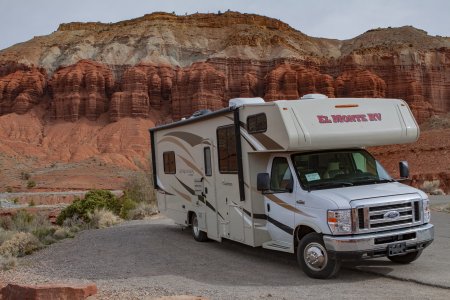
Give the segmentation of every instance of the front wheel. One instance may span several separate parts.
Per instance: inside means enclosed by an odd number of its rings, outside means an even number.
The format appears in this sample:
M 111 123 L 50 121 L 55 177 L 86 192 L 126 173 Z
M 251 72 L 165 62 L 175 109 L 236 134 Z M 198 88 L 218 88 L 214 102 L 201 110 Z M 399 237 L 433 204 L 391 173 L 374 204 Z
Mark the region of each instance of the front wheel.
M 422 252 L 422 250 L 418 250 L 418 251 L 408 253 L 403 255 L 393 256 L 388 256 L 389 259 L 393 262 L 403 264 L 408 264 L 414 261 L 419 258 Z
M 195 240 L 199 242 L 204 242 L 208 240 L 207 234 L 199 229 L 198 221 L 197 217 L 195 213 L 193 213 L 191 217 L 191 224 L 192 234 Z
M 329 256 L 325 248 L 322 236 L 317 233 L 309 233 L 300 240 L 297 250 L 297 259 L 299 264 L 305 273 L 310 277 L 320 279 L 326 279 L 336 275 L 340 268 L 340 261 Z

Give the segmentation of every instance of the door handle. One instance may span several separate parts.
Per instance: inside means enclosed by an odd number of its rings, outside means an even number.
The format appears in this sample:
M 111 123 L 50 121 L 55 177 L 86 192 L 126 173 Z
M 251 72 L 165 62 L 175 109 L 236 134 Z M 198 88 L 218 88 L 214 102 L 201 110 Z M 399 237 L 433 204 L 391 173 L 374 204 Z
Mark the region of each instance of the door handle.
M 267 211 L 270 212 L 270 204 L 267 204 Z
M 303 200 L 296 200 L 297 205 L 298 204 L 300 204 L 304 205 L 305 203 L 305 201 Z

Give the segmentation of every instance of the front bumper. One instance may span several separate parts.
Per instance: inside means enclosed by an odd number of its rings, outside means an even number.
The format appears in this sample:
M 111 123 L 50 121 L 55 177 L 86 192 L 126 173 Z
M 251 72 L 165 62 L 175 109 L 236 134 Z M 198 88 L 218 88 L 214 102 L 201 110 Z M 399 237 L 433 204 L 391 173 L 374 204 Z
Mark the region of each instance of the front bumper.
M 378 233 L 363 234 L 348 236 L 336 236 L 324 235 L 323 238 L 326 249 L 334 256 L 353 258 L 371 257 L 378 256 L 386 256 L 387 254 L 388 245 L 399 242 L 406 242 L 406 252 L 411 252 L 423 249 L 429 245 L 434 240 L 434 227 L 431 223 L 423 225 L 411 228 L 395 230 Z

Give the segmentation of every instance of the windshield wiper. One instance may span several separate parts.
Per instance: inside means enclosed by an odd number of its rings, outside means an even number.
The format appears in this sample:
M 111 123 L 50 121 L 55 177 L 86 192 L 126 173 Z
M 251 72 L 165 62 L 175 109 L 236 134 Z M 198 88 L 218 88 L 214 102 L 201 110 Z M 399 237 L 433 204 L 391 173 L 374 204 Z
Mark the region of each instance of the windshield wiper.
M 312 185 L 310 185 L 310 188 L 313 189 L 319 189 L 337 187 L 346 187 L 353 186 L 354 184 L 350 182 L 336 181 L 332 182 L 329 182 Z
M 380 179 L 368 177 L 364 177 L 362 178 L 358 178 L 358 180 L 357 180 L 353 183 L 359 185 L 364 184 L 374 184 L 381 183 L 394 182 L 394 180 L 392 179 Z

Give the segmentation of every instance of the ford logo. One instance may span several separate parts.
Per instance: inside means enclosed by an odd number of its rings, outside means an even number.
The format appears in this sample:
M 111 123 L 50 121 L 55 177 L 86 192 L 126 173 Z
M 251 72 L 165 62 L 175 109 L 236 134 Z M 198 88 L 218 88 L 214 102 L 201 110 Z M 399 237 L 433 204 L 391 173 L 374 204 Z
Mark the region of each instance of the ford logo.
M 400 215 L 401 214 L 397 211 L 390 211 L 388 212 L 387 212 L 383 215 L 384 219 L 395 219 L 399 217 Z

